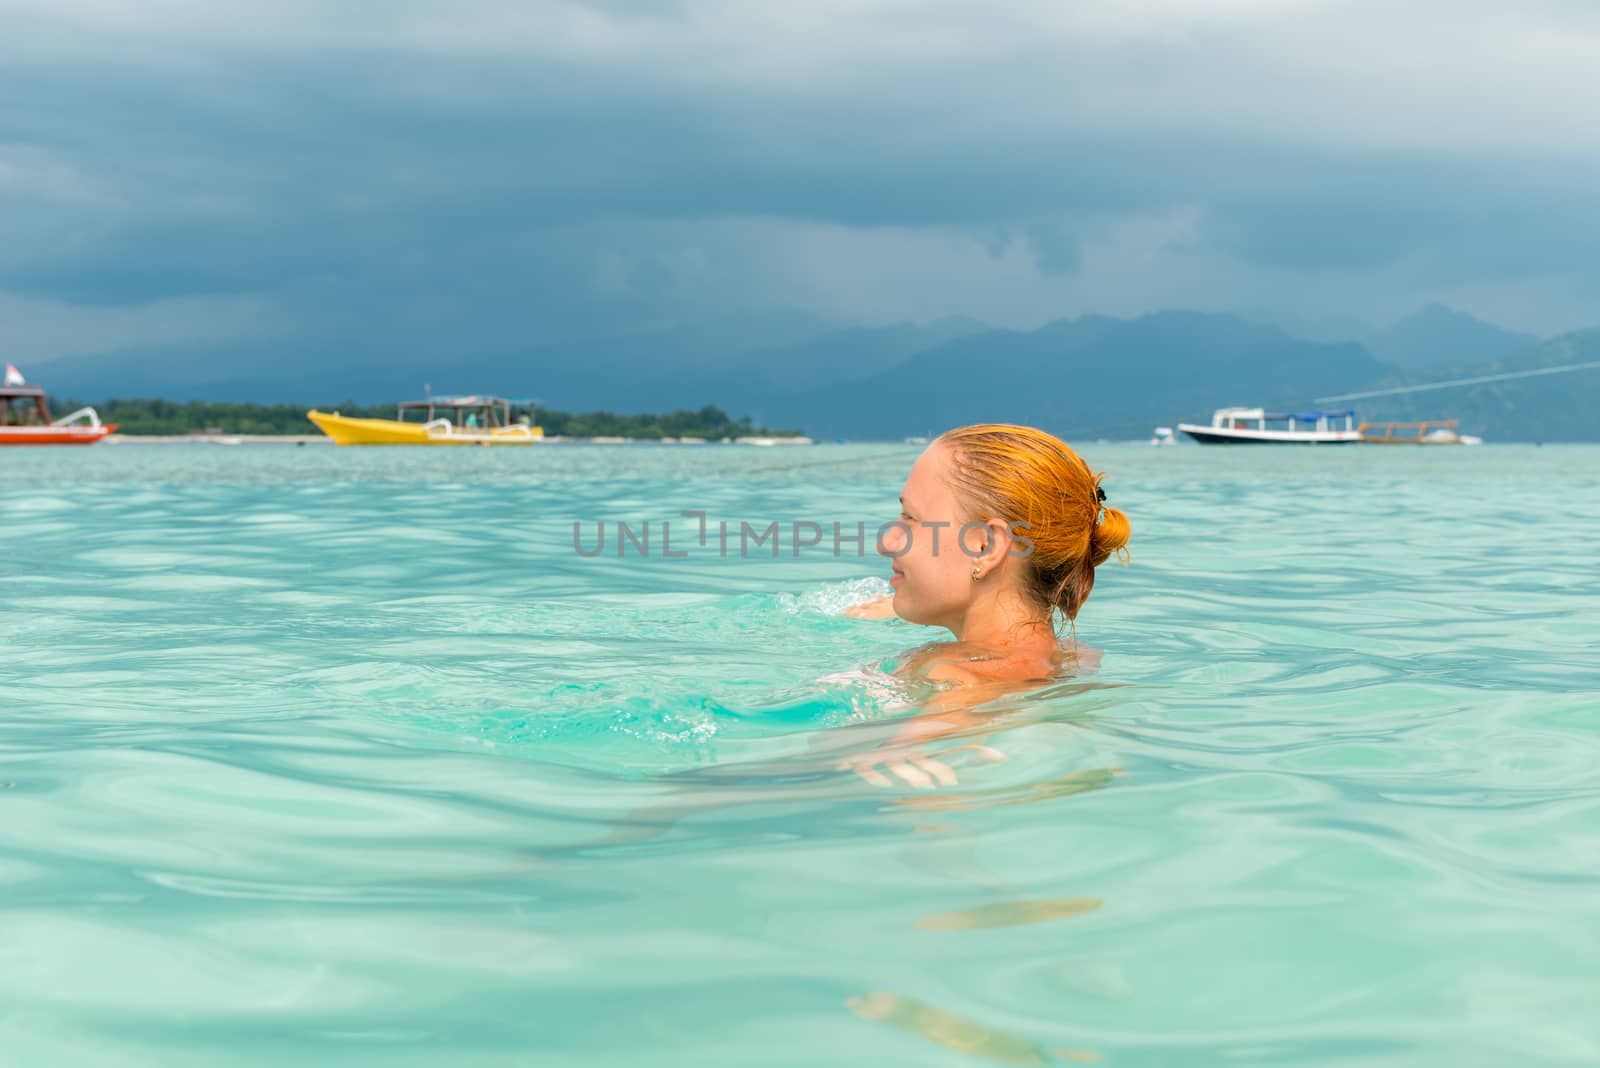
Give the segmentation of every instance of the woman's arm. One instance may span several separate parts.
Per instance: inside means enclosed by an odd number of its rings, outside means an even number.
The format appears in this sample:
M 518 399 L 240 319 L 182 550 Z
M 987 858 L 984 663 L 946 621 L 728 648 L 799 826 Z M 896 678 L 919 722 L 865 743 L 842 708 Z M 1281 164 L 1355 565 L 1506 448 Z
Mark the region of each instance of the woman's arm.
M 891 776 L 915 788 L 956 785 L 956 774 L 944 760 L 927 755 L 920 746 L 946 737 L 983 736 L 990 715 L 972 710 L 974 705 L 1005 691 L 952 663 L 934 664 L 924 675 L 931 680 L 957 683 L 924 703 L 920 712 L 904 721 L 894 736 L 868 751 L 851 755 L 838 765 L 839 769 L 852 771 L 873 786 L 893 786 Z M 1003 753 L 979 742 L 972 742 L 941 752 L 941 757 L 964 751 L 973 751 L 984 761 L 1005 760 Z
M 845 609 L 844 614 L 856 618 L 873 619 L 892 618 L 896 614 L 892 605 L 894 594 L 889 594 Z

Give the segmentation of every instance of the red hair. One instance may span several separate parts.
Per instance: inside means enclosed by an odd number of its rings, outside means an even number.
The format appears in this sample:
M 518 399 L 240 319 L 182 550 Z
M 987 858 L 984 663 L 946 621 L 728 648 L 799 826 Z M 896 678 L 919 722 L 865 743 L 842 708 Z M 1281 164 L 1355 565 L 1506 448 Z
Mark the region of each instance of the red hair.
M 1059 608 L 1069 621 L 1073 620 L 1093 588 L 1095 568 L 1116 552 L 1125 557 L 1131 527 L 1124 512 L 1103 504 L 1100 478 L 1064 441 L 1036 428 L 1005 424 L 978 424 L 949 430 L 934 441 L 951 449 L 956 496 L 972 520 L 1002 519 L 1034 544 L 1028 559 L 1027 588 L 1044 608 Z

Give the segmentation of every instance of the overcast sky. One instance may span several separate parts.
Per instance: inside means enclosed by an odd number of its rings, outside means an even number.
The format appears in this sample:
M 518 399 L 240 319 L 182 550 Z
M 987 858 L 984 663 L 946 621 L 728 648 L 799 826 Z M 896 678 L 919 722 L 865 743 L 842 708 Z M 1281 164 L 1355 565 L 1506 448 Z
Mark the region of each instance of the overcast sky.
M 1279 0 L 648 0 L 605 2 L 258 0 L 0 0 L 0 357 L 23 362 L 121 347 L 355 338 L 487 353 L 548 339 L 787 307 L 869 324 L 961 314 L 1016 328 L 1095 311 L 1123 316 L 1174 306 L 1314 320 L 1353 316 L 1382 324 L 1436 300 L 1509 327 L 1543 334 L 1600 324 L 1600 135 L 1600 3 L 1413 0 L 1405 4 Z

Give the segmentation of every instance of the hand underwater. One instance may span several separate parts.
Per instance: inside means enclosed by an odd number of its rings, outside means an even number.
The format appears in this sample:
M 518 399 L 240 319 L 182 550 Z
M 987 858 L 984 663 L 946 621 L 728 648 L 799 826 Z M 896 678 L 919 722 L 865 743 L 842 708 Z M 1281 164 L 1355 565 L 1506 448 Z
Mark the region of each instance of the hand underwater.
M 965 751 L 972 751 L 982 762 L 998 762 L 1006 759 L 1005 754 L 988 746 L 972 743 L 943 751 L 938 758 L 930 756 L 916 746 L 890 745 L 852 755 L 838 765 L 838 770 L 852 771 L 869 784 L 878 787 L 893 787 L 897 784 L 888 776 L 892 775 L 906 785 L 919 789 L 928 789 L 938 786 L 955 786 L 958 782 L 955 772 L 943 758 Z

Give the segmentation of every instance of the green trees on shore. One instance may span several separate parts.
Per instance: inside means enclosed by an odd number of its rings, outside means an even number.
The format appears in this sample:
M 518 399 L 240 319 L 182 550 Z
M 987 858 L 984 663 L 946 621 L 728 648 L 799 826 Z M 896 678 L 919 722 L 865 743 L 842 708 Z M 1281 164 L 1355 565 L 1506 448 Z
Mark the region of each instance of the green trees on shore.
M 119 433 L 134 435 L 180 435 L 213 431 L 229 434 L 266 435 L 316 434 L 317 430 L 306 418 L 304 405 L 198 401 L 178 402 L 158 398 L 140 399 L 113 398 L 95 405 L 103 421 L 118 424 Z M 748 416 L 735 419 L 717 407 L 708 405 L 696 410 L 675 410 L 667 413 L 622 415 L 602 411 L 577 414 L 545 409 L 536 412 L 536 421 L 548 436 L 589 437 L 621 437 L 650 440 L 672 437 L 698 437 L 712 440 L 744 436 L 800 436 L 800 430 L 776 430 L 754 426 Z M 352 417 L 394 419 L 396 412 L 395 404 L 363 405 L 348 402 L 324 407 Z M 71 412 L 85 403 L 74 399 L 52 403 L 53 410 Z

